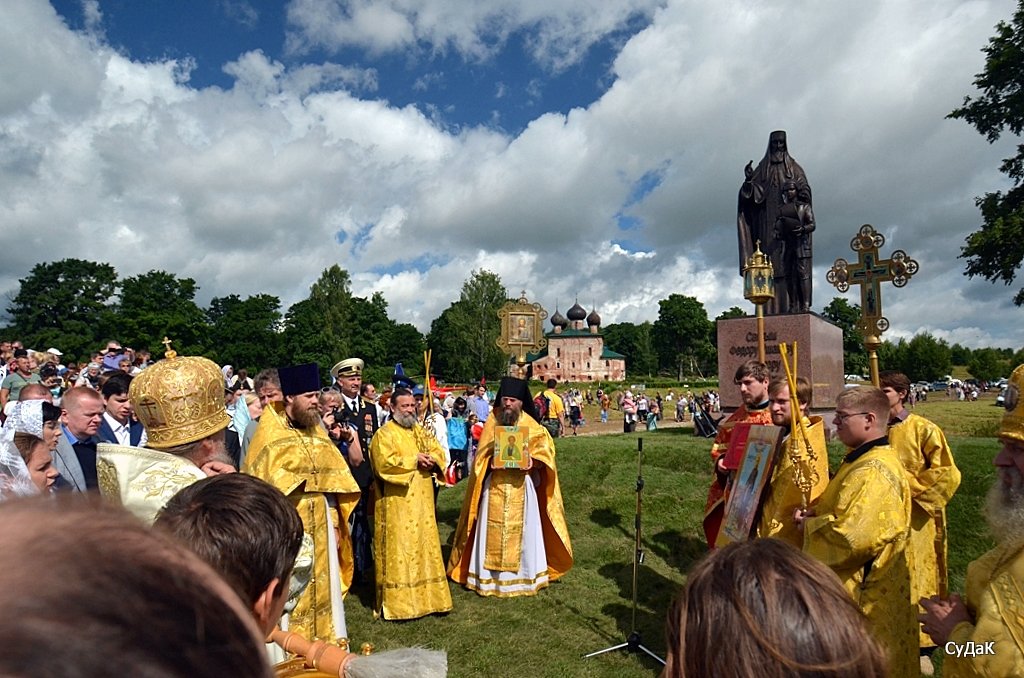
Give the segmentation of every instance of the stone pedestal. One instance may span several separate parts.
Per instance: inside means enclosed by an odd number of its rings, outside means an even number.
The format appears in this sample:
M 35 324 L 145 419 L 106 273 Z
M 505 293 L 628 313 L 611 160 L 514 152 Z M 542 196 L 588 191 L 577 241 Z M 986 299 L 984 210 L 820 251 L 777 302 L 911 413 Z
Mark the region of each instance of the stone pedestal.
M 812 410 L 833 410 L 836 396 L 844 389 L 844 359 L 842 329 L 813 313 L 765 316 L 765 338 L 766 362 L 772 377 L 785 377 L 779 350 L 779 342 L 785 342 L 789 348 L 789 358 L 792 362 L 792 343 L 796 341 L 798 348 L 797 375 L 808 379 L 813 386 Z M 732 410 L 741 404 L 739 391 L 734 385 L 735 372 L 744 361 L 758 357 L 757 322 L 755 317 L 717 320 L 719 390 L 723 409 Z

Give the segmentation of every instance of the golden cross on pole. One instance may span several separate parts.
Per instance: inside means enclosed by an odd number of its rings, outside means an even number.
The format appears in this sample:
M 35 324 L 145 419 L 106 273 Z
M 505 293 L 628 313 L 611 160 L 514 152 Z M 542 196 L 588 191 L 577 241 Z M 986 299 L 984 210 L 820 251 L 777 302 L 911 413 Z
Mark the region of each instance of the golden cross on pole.
M 842 293 L 848 291 L 851 284 L 860 285 L 862 314 L 859 325 L 864 335 L 864 344 L 869 353 L 871 380 L 877 388 L 879 384 L 877 349 L 881 346 L 881 334 L 889 328 L 889 320 L 882 315 L 881 283 L 891 281 L 895 287 L 903 287 L 919 269 L 919 265 L 902 250 L 895 250 L 890 259 L 880 259 L 878 251 L 886 239 L 870 225 L 864 224 L 851 241 L 851 249 L 858 253 L 858 264 L 850 265 L 845 259 L 837 258 L 826 279 Z

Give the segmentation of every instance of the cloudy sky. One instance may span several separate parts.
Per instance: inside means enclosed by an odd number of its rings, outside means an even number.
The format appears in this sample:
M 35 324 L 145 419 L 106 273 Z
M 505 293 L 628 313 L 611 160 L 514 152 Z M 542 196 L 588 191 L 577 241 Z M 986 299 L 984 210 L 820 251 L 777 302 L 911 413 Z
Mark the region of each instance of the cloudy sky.
M 839 3 L 816 0 L 320 0 L 4 0 L 0 5 L 0 261 L 0 294 L 10 294 L 35 263 L 72 257 L 111 262 L 122 277 L 159 268 L 198 280 L 201 305 L 213 296 L 269 292 L 286 306 L 304 297 L 322 269 L 336 262 L 350 272 L 356 294 L 384 293 L 393 317 L 427 330 L 474 268 L 494 270 L 510 290 L 564 312 L 575 300 L 599 311 L 605 322 L 656 320 L 658 300 L 676 292 L 700 298 L 712 317 L 735 304 L 745 308 L 737 269 L 736 196 L 746 161 L 762 159 L 771 130 L 783 129 L 813 188 L 816 219 L 814 310 L 838 295 L 824 277 L 836 257 L 853 258 L 848 242 L 862 223 L 872 223 L 886 238 L 883 254 L 904 248 L 922 267 L 907 287 L 882 292 L 890 339 L 925 331 L 964 345 L 1020 347 L 1023 310 L 1011 306 L 1012 289 L 965 277 L 958 255 L 965 236 L 979 225 L 974 196 L 1008 185 L 997 169 L 1016 139 L 989 144 L 966 123 L 944 118 L 969 93 L 994 25 L 1014 12 L 1012 0 L 865 0 Z

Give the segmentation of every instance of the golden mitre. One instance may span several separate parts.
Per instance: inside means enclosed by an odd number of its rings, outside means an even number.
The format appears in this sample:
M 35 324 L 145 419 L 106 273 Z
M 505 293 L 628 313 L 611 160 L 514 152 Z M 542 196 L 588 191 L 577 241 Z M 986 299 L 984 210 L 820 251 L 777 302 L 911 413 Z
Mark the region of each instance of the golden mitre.
M 1024 442 L 1024 405 L 1021 395 L 1024 390 L 1024 365 L 1020 365 L 1013 372 L 1008 383 L 1004 399 L 1004 405 L 1007 410 L 1001 422 L 998 433 L 999 437 L 1004 437 Z
M 171 448 L 200 440 L 227 427 L 230 422 L 224 403 L 224 378 L 218 366 L 209 359 L 201 357 L 180 357 L 168 347 L 170 342 L 165 339 L 168 348 L 164 359 L 143 370 L 133 379 L 129 388 L 129 396 L 135 413 L 148 434 L 148 447 L 159 449 Z

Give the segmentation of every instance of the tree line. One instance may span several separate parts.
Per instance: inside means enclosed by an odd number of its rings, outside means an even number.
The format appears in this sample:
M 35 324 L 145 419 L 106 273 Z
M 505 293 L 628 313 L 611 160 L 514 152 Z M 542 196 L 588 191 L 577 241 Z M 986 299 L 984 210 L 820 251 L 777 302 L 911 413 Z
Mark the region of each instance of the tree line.
M 431 348 L 431 372 L 453 383 L 497 378 L 506 372 L 508 357 L 494 344 L 500 332 L 497 310 L 511 299 L 498 274 L 485 270 L 473 271 L 461 287 L 460 294 L 432 323 L 426 337 L 414 326 L 389 317 L 387 301 L 377 292 L 366 298 L 352 294 L 349 274 L 337 265 L 326 268 L 310 288 L 309 295 L 283 311 L 279 297 L 268 294 L 215 296 L 204 309 L 194 300 L 199 288 L 195 280 L 157 270 L 121 279 L 111 264 L 74 259 L 35 264 L 7 305 L 9 322 L 0 335 L 40 350 L 56 346 L 71 359 L 84 359 L 110 338 L 161 357 L 163 336 L 171 337 L 179 354 L 203 356 L 253 372 L 264 367 L 315 361 L 325 370 L 343 357 L 359 356 L 367 362 L 366 379 L 378 383 L 387 381 L 399 361 L 410 375 L 424 373 L 424 350 Z M 607 347 L 625 356 L 630 377 L 665 375 L 679 379 L 690 376 L 709 376 L 717 374 L 716 325 L 697 298 L 673 293 L 660 301 L 657 321 L 613 323 L 601 328 Z M 882 368 L 903 370 L 912 380 L 935 380 L 949 373 L 953 365 L 966 365 L 973 376 L 988 380 L 1007 375 L 1011 367 L 1024 362 L 1024 350 L 985 348 L 974 350 L 921 334 L 908 341 L 885 342 L 879 352 Z M 837 297 L 825 307 L 823 315 L 842 329 L 847 373 L 866 373 L 868 364 L 857 323 L 860 307 Z M 734 306 L 716 318 L 746 317 L 744 310 Z

